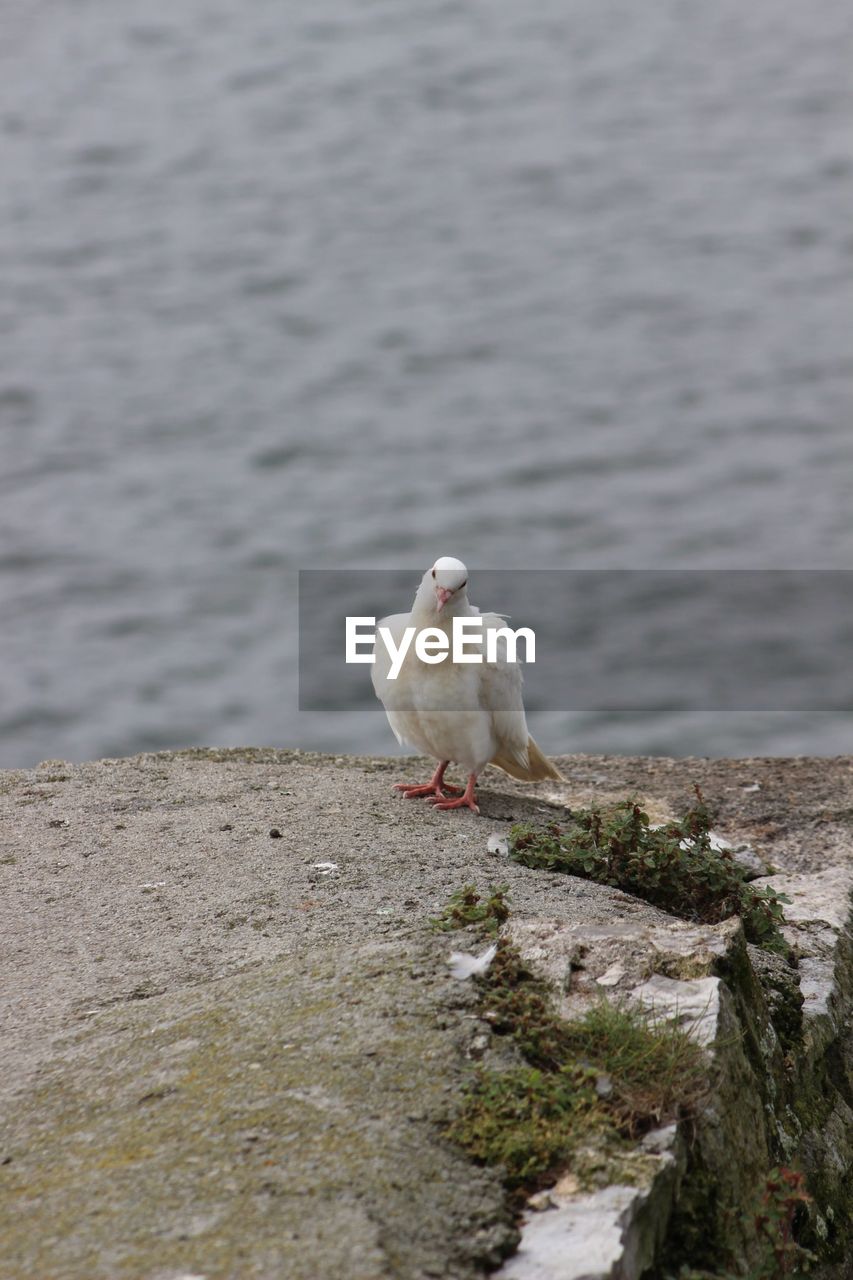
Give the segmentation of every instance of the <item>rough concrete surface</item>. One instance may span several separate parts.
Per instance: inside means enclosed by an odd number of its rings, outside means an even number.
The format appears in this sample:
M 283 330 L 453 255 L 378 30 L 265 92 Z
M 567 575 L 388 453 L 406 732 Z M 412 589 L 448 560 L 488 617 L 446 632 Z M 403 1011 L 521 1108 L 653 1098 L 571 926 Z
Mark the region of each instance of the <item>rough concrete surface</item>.
M 393 781 L 425 775 L 426 763 L 266 750 L 169 752 L 75 766 L 56 761 L 0 775 L 0 935 L 3 949 L 0 1180 L 0 1276 L 14 1280 L 178 1280 L 182 1277 L 338 1280 L 476 1276 L 497 1265 L 518 1240 L 495 1173 L 474 1167 L 442 1136 L 484 1033 L 469 988 L 447 974 L 448 940 L 428 927 L 452 891 L 468 881 L 509 884 L 514 926 L 540 937 L 547 921 L 561 930 L 628 931 L 631 955 L 644 945 L 657 954 L 673 919 L 627 895 L 577 879 L 528 870 L 509 861 L 489 838 L 558 804 L 581 805 L 639 794 L 656 821 L 687 807 L 696 781 L 716 811 L 719 834 L 750 847 L 780 875 L 805 877 L 853 863 L 853 760 L 728 761 L 563 757 L 564 782 L 525 787 L 493 771 L 481 781 L 481 814 L 437 811 L 393 793 Z M 594 981 L 618 986 L 623 961 L 612 956 Z M 824 876 L 822 893 L 839 893 Z

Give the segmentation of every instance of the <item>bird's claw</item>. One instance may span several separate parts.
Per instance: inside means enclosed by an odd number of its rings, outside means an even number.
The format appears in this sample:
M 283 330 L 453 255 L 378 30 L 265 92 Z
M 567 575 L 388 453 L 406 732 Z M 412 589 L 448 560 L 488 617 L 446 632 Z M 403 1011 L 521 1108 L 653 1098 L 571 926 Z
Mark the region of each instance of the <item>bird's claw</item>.
M 417 784 L 399 783 L 394 784 L 394 788 L 403 792 L 405 799 L 427 797 L 438 799 L 445 799 L 445 793 L 452 795 L 463 795 L 461 789 L 445 784 L 441 787 L 437 787 L 431 783 L 421 785 Z
M 434 797 L 429 800 L 434 809 L 445 810 L 455 809 L 466 807 L 472 810 L 475 814 L 479 814 L 479 808 L 475 801 L 466 795 L 462 793 L 457 799 L 444 799 L 438 796 Z
M 450 761 L 440 761 L 435 773 L 428 783 L 422 785 L 405 783 L 394 784 L 395 789 L 401 791 L 406 799 L 425 797 L 432 806 L 441 810 L 467 807 L 479 815 L 479 810 L 474 800 L 474 789 L 476 781 L 476 774 L 469 774 L 467 785 L 464 790 L 444 782 L 444 773 Z

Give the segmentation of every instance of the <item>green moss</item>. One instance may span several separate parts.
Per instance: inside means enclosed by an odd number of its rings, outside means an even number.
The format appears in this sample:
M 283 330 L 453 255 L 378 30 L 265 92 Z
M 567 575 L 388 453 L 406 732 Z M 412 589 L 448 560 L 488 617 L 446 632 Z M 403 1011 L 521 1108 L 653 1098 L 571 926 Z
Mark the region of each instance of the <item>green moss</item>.
M 500 940 L 492 965 L 479 980 L 482 1014 L 497 1034 L 511 1036 L 525 1059 L 535 1066 L 553 1070 L 558 1069 L 566 1055 L 565 1034 L 566 1024 L 555 1014 L 551 989 L 525 962 L 516 948 L 504 940 Z
M 475 924 L 485 933 L 494 936 L 509 917 L 510 911 L 506 899 L 508 885 L 490 886 L 489 897 L 482 897 L 474 884 L 466 884 L 452 895 L 439 917 L 431 918 L 432 927 L 440 931 L 449 931 Z
M 683 1266 L 677 1272 L 665 1271 L 664 1280 L 783 1280 L 807 1274 L 812 1263 L 817 1261 L 815 1255 L 798 1243 L 795 1237 L 796 1221 L 805 1217 L 805 1207 L 811 1200 L 805 1189 L 805 1177 L 799 1170 L 776 1166 L 768 1172 L 765 1183 L 754 1203 L 744 1214 L 744 1220 L 757 1245 L 756 1259 L 747 1269 L 741 1259 L 730 1258 L 723 1264 L 727 1269 L 710 1271 Z
M 476 1161 L 501 1166 L 506 1187 L 520 1197 L 552 1181 L 562 1170 L 570 1170 L 586 1183 L 607 1177 L 614 1158 L 627 1168 L 625 1159 L 638 1135 L 694 1109 L 706 1090 L 705 1059 L 700 1047 L 672 1023 L 658 1021 L 646 1013 L 601 1002 L 576 1021 L 563 1020 L 557 1012 L 551 987 L 526 963 L 514 946 L 501 937 L 492 964 L 476 981 L 480 1016 L 490 1024 L 496 1036 L 506 1037 L 522 1062 L 500 1071 L 481 1067 L 465 1091 L 459 1113 L 445 1132 Z M 485 901 L 469 884 L 454 895 L 440 923 L 460 916 L 484 928 L 496 928 L 495 915 L 482 912 L 486 901 L 498 899 L 503 920 L 506 907 L 501 890 Z
M 383 1222 L 382 1254 L 404 1258 L 392 1273 L 423 1274 L 432 1256 L 481 1222 L 488 1237 L 471 1241 L 472 1256 L 496 1263 L 516 1236 L 487 1179 L 474 1180 L 474 1210 L 467 1200 L 464 1160 L 434 1140 L 433 1117 L 446 1115 L 446 1072 L 459 1070 L 451 1033 L 436 1036 L 437 1005 L 427 986 L 408 977 L 413 960 L 433 957 L 432 944 L 378 967 L 373 952 L 349 971 L 323 950 L 312 964 L 283 962 L 217 986 L 212 995 L 188 992 L 153 1006 L 135 1005 L 108 1012 L 74 1032 L 73 1070 L 46 1073 L 19 1114 L 2 1150 L 13 1158 L 4 1171 L 2 1277 L 77 1275 L 121 1277 L 198 1272 L 214 1277 L 277 1275 L 312 1280 L 318 1275 L 371 1274 L 386 1269 L 375 1249 L 373 1221 Z M 353 1225 L 358 1233 L 348 1272 L 346 1245 L 336 1243 Z M 333 1239 L 326 1223 L 342 1204 Z M 418 1223 L 418 1241 L 410 1246 L 411 1221 Z
M 757 887 L 745 879 L 745 872 L 728 853 L 711 848 L 709 814 L 697 787 L 698 804 L 681 819 L 655 828 L 637 803 L 624 801 L 607 810 L 594 809 L 569 812 L 565 822 L 537 828 L 529 824 L 517 824 L 511 829 L 510 852 L 515 861 L 532 868 L 572 874 L 618 887 L 685 919 L 714 923 L 738 914 L 742 918 L 747 938 L 758 945 L 787 955 L 789 949 L 778 927 L 783 919 L 782 904 L 787 900 L 769 887 Z
M 674 1024 L 638 1010 L 601 1001 L 578 1020 L 566 1021 L 556 1013 L 550 986 L 533 972 L 513 946 L 501 939 L 495 958 L 484 976 L 479 979 L 482 1015 L 499 1035 L 509 1035 L 527 1063 L 542 1070 L 561 1071 L 570 1062 L 585 1062 L 607 1077 L 610 1089 L 606 1105 L 626 1133 L 636 1133 L 675 1117 L 687 1101 L 694 1107 L 705 1088 L 705 1063 L 701 1048 Z
M 701 1048 L 672 1022 L 647 1013 L 639 1013 L 601 1000 L 582 1019 L 566 1024 L 568 1049 L 580 1060 L 592 1062 L 609 1080 L 612 1090 L 607 1099 L 607 1107 L 623 1133 L 634 1136 L 688 1113 L 695 1113 L 708 1091 L 706 1062 Z
M 452 1131 L 453 1139 L 479 1162 L 503 1166 L 505 1185 L 510 1189 L 532 1190 L 548 1181 L 569 1165 L 578 1146 L 611 1127 L 599 1106 L 595 1086 L 595 1070 L 571 1062 L 558 1070 L 542 1071 L 528 1066 L 503 1071 L 481 1070 L 468 1091 Z
M 657 1023 L 641 1012 L 602 1003 L 576 1021 L 565 1021 L 555 1013 L 549 988 L 529 970 L 513 947 L 502 941 L 487 975 L 480 981 L 482 1015 L 499 1035 L 509 1036 L 526 1065 L 502 1071 L 481 1069 L 466 1092 L 460 1112 L 447 1133 L 476 1160 L 502 1165 L 507 1188 L 529 1192 L 550 1181 L 562 1170 L 571 1169 L 585 1180 L 592 1144 L 600 1170 L 644 1132 L 696 1108 L 705 1091 L 705 1065 L 701 1049 L 672 1023 Z

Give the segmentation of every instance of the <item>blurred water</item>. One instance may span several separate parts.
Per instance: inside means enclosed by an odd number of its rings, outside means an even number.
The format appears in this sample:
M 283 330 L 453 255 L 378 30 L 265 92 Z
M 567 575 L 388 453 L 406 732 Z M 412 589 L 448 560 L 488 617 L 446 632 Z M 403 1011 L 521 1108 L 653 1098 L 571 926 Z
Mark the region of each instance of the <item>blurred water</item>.
M 843 0 L 816 0 L 811 6 L 607 2 L 423 0 L 418 5 L 150 0 L 145 9 L 108 0 L 36 0 L 3 9 L 0 72 L 0 764 L 199 743 L 267 743 L 372 751 L 392 748 L 382 716 L 301 715 L 296 711 L 295 596 L 297 568 L 411 565 L 417 572 L 442 553 L 485 567 L 851 567 L 853 196 L 853 12 Z M 849 717 L 555 715 L 535 727 L 551 749 L 748 753 L 850 750 Z

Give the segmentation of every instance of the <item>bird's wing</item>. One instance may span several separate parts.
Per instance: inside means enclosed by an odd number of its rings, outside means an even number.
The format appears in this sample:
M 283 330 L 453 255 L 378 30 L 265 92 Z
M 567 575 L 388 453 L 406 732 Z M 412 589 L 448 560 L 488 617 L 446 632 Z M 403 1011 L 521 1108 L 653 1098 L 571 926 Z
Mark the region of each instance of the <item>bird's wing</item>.
M 390 616 L 380 619 L 377 625 L 375 651 L 375 660 L 371 667 L 371 680 L 377 697 L 383 704 L 391 728 L 400 744 L 410 743 L 411 738 L 409 722 L 411 716 L 405 717 L 394 709 L 395 693 L 399 694 L 398 684 L 388 678 L 392 660 L 387 647 L 379 638 L 379 627 L 387 628 L 391 633 L 395 646 L 399 646 L 406 627 L 411 625 L 410 613 Z
M 392 662 L 388 649 L 379 636 L 379 628 L 386 628 L 390 632 L 396 646 L 398 647 L 407 626 L 411 625 L 410 614 L 398 614 L 379 619 L 376 630 L 375 660 L 371 667 L 371 677 L 375 693 L 382 703 L 387 706 L 387 695 L 393 688 L 394 683 L 387 680 Z
M 497 745 L 494 755 L 498 758 L 503 757 L 526 769 L 528 765 L 528 733 L 522 695 L 523 676 L 520 662 L 508 662 L 506 639 L 499 637 L 497 643 L 497 661 L 493 663 L 484 662 L 480 668 L 480 705 L 490 713 L 493 732 Z M 486 632 L 502 627 L 505 621 L 499 614 L 483 614 L 484 644 Z

